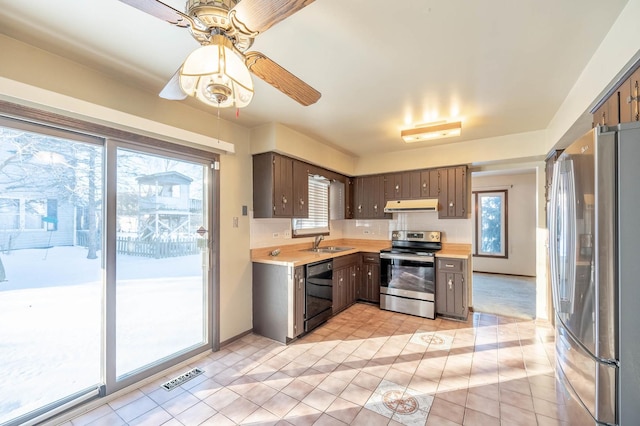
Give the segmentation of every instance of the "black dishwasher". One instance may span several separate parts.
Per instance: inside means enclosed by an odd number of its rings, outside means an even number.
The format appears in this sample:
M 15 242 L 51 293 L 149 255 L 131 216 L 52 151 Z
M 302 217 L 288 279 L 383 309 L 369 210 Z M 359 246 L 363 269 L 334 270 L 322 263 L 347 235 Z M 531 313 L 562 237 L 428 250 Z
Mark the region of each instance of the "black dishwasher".
M 327 320 L 331 316 L 332 312 L 333 283 L 332 260 L 331 259 L 323 261 L 309 264 L 306 267 L 305 313 L 304 328 L 305 332 L 311 331 Z

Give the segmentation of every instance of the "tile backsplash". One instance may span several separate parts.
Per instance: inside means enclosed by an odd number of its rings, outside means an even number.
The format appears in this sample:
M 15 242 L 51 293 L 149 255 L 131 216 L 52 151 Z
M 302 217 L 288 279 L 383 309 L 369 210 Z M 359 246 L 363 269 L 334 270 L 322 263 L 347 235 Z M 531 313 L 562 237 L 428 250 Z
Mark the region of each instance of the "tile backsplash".
M 425 213 L 394 213 L 392 220 L 334 220 L 330 222 L 330 236 L 326 237 L 326 240 L 346 238 L 353 238 L 379 240 L 390 240 L 391 232 L 398 229 L 415 230 L 442 231 L 442 242 L 453 243 L 471 244 L 472 238 L 472 219 L 454 219 L 440 220 L 435 212 Z M 251 248 L 258 248 L 301 243 L 313 241 L 313 237 L 295 239 L 291 237 L 291 219 L 250 219 Z

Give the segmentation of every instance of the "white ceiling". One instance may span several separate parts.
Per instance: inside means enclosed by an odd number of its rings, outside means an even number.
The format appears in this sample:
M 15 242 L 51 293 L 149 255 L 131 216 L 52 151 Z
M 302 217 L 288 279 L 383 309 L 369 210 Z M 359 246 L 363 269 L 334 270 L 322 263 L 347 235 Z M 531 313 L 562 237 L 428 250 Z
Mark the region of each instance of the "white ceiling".
M 388 152 L 419 147 L 400 140 L 400 130 L 412 124 L 451 118 L 455 112 L 463 121 L 462 136 L 441 141 L 451 143 L 544 129 L 628 0 L 396 0 L 318 0 L 259 36 L 250 50 L 259 50 L 321 92 L 323 97 L 314 105 L 305 108 L 254 76 L 255 94 L 252 103 L 235 118 L 235 111 L 224 110 L 222 117 L 248 127 L 276 121 L 354 155 Z M 116 0 L 31 0 L 2 2 L 0 10 L 0 32 L 74 60 L 157 94 L 191 51 L 198 46 L 187 30 L 175 27 Z M 166 0 L 171 6 L 184 11 L 184 0 Z M 213 109 L 190 100 L 190 104 L 216 113 Z

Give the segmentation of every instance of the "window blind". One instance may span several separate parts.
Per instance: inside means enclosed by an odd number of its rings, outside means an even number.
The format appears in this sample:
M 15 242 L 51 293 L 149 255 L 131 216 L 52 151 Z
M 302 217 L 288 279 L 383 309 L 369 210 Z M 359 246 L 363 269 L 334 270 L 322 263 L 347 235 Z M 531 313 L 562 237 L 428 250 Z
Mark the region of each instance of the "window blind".
M 298 218 L 292 219 L 292 226 L 293 234 L 298 236 L 320 234 L 329 232 L 329 190 L 330 182 L 325 178 L 309 175 L 308 182 L 308 218 Z

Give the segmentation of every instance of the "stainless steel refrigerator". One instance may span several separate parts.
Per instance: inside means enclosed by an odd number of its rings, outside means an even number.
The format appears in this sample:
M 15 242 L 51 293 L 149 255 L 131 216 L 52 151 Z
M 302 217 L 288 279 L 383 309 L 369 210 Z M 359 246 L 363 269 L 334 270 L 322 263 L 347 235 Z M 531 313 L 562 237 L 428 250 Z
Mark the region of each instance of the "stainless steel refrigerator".
M 551 201 L 549 207 L 549 244 L 556 331 L 556 366 L 557 390 L 564 401 L 570 423 L 577 425 L 601 424 L 630 426 L 640 424 L 640 257 L 636 248 L 640 243 L 640 123 L 595 128 L 568 147 L 558 159 L 554 167 Z

